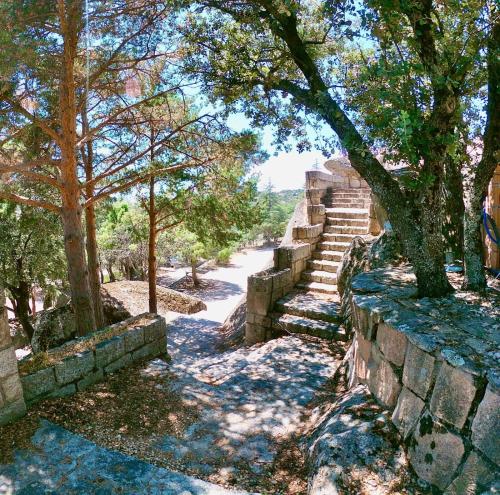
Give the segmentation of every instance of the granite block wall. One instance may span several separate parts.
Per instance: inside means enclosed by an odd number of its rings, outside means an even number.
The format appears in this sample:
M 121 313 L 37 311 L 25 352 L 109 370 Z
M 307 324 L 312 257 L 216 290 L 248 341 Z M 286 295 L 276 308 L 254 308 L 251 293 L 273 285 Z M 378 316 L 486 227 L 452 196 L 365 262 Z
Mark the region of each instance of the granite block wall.
M 101 381 L 109 374 L 142 360 L 167 354 L 167 330 L 165 321 L 163 317 L 146 313 L 129 319 L 106 328 L 101 332 L 105 332 L 116 326 L 128 325 L 129 329 L 124 332 L 96 344 L 94 348 L 69 355 L 60 361 L 37 371 L 22 376 L 20 381 L 26 402 L 30 405 L 44 399 L 71 395 Z M 49 352 L 57 353 L 65 346 L 73 345 L 74 340 Z M 97 334 L 93 334 L 87 338 L 93 338 Z
M 380 404 L 392 411 L 392 421 L 399 431 L 406 446 L 410 462 L 417 475 L 438 490 L 448 495 L 484 493 L 500 481 L 500 375 L 498 347 L 500 320 L 487 312 L 480 316 L 480 309 L 448 298 L 420 301 L 414 298 L 416 291 L 414 284 L 405 282 L 410 274 L 406 270 L 386 269 L 366 273 L 354 278 L 351 299 L 354 331 L 354 356 L 351 369 L 351 384 L 364 383 Z

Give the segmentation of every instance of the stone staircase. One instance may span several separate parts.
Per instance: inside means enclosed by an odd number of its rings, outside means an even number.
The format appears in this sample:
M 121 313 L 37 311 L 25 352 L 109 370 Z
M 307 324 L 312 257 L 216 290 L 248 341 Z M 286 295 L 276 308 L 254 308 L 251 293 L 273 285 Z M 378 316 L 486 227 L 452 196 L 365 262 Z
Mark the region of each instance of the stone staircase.
M 338 312 L 339 302 L 336 273 L 344 253 L 355 236 L 365 236 L 368 232 L 370 197 L 370 190 L 365 188 L 356 189 L 336 189 L 328 193 L 323 199 L 326 209 L 326 221 L 323 233 L 301 278 L 292 292 L 276 302 L 271 318 L 275 329 L 291 333 L 306 334 L 330 340 L 345 340 L 346 336 L 339 326 L 340 320 Z

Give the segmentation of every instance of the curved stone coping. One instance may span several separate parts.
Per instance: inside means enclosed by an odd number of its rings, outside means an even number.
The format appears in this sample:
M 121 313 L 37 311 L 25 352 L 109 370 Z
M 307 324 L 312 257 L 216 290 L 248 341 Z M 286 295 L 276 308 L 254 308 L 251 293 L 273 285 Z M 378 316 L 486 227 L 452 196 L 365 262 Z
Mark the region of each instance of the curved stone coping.
M 25 401 L 29 404 L 35 403 L 45 398 L 67 396 L 87 388 L 91 385 L 103 380 L 105 376 L 127 366 L 147 358 L 152 358 L 167 352 L 167 330 L 165 321 L 163 317 L 149 313 L 144 313 L 115 324 L 87 336 L 67 342 L 62 346 L 50 350 L 49 354 L 56 354 L 74 346 L 79 343 L 84 343 L 112 329 L 119 329 L 123 326 L 123 332 L 101 341 L 80 352 L 76 350 L 63 358 L 31 373 L 21 376 Z
M 365 384 L 380 403 L 393 411 L 392 420 L 404 439 L 412 465 L 419 477 L 448 494 L 477 493 L 489 487 L 499 473 L 500 459 L 500 351 L 500 308 L 486 301 L 468 302 L 465 293 L 459 291 L 445 298 L 432 299 L 426 298 L 417 299 L 415 278 L 409 267 L 379 269 L 359 275 L 353 279 L 351 301 L 353 325 L 355 336 L 351 380 Z

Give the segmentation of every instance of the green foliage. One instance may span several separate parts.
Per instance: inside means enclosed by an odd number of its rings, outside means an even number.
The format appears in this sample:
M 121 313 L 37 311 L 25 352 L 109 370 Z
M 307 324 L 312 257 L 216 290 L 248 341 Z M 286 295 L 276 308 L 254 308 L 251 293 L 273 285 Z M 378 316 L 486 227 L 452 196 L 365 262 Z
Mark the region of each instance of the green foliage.
M 261 222 L 257 223 L 245 234 L 245 240 L 250 243 L 262 238 L 267 243 L 275 242 L 285 234 L 286 228 L 297 204 L 303 197 L 303 190 L 290 190 L 277 192 L 273 192 L 269 185 L 266 190 L 260 193 L 257 202 L 261 212 Z
M 7 287 L 18 288 L 24 282 L 31 286 L 35 284 L 46 289 L 50 287 L 60 286 L 60 281 L 65 279 L 65 260 L 62 236 L 62 228 L 58 216 L 39 209 L 22 206 L 6 201 L 0 201 L 0 282 Z

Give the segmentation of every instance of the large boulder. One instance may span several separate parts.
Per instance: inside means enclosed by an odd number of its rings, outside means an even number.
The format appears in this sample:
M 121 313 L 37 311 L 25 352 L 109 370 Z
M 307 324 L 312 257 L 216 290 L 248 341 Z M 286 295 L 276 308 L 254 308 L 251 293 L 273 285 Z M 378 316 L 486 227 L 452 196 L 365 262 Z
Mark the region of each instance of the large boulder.
M 391 231 L 386 230 L 371 244 L 368 256 L 370 268 L 371 269 L 379 268 L 390 264 L 395 265 L 399 264 L 404 261 L 404 257 L 402 253 L 402 247 L 400 242 L 394 233 Z
M 341 263 L 337 271 L 337 286 L 339 294 L 341 298 L 340 313 L 344 323 L 344 326 L 348 332 L 352 329 L 351 321 L 351 311 L 349 302 L 351 289 L 351 282 L 354 276 L 362 272 L 369 270 L 370 266 L 369 261 L 369 244 L 360 237 L 355 237 L 348 248 L 344 253 Z
M 101 295 L 103 307 L 105 321 L 107 325 L 117 323 L 131 317 L 131 313 L 127 310 L 123 303 L 116 298 L 111 295 L 104 287 L 101 287 Z
M 76 322 L 71 302 L 65 304 L 56 308 L 39 312 L 34 319 L 34 333 L 31 344 L 34 353 L 39 353 L 60 345 L 76 337 Z M 130 317 L 130 313 L 119 300 L 110 295 L 105 288 L 101 288 L 101 292 L 105 321 L 105 326 L 122 321 Z
M 76 325 L 74 313 L 70 304 L 61 307 L 49 310 L 40 311 L 36 316 L 33 323 L 34 331 L 31 344 L 34 353 L 44 352 L 51 348 L 56 347 L 76 337 Z

